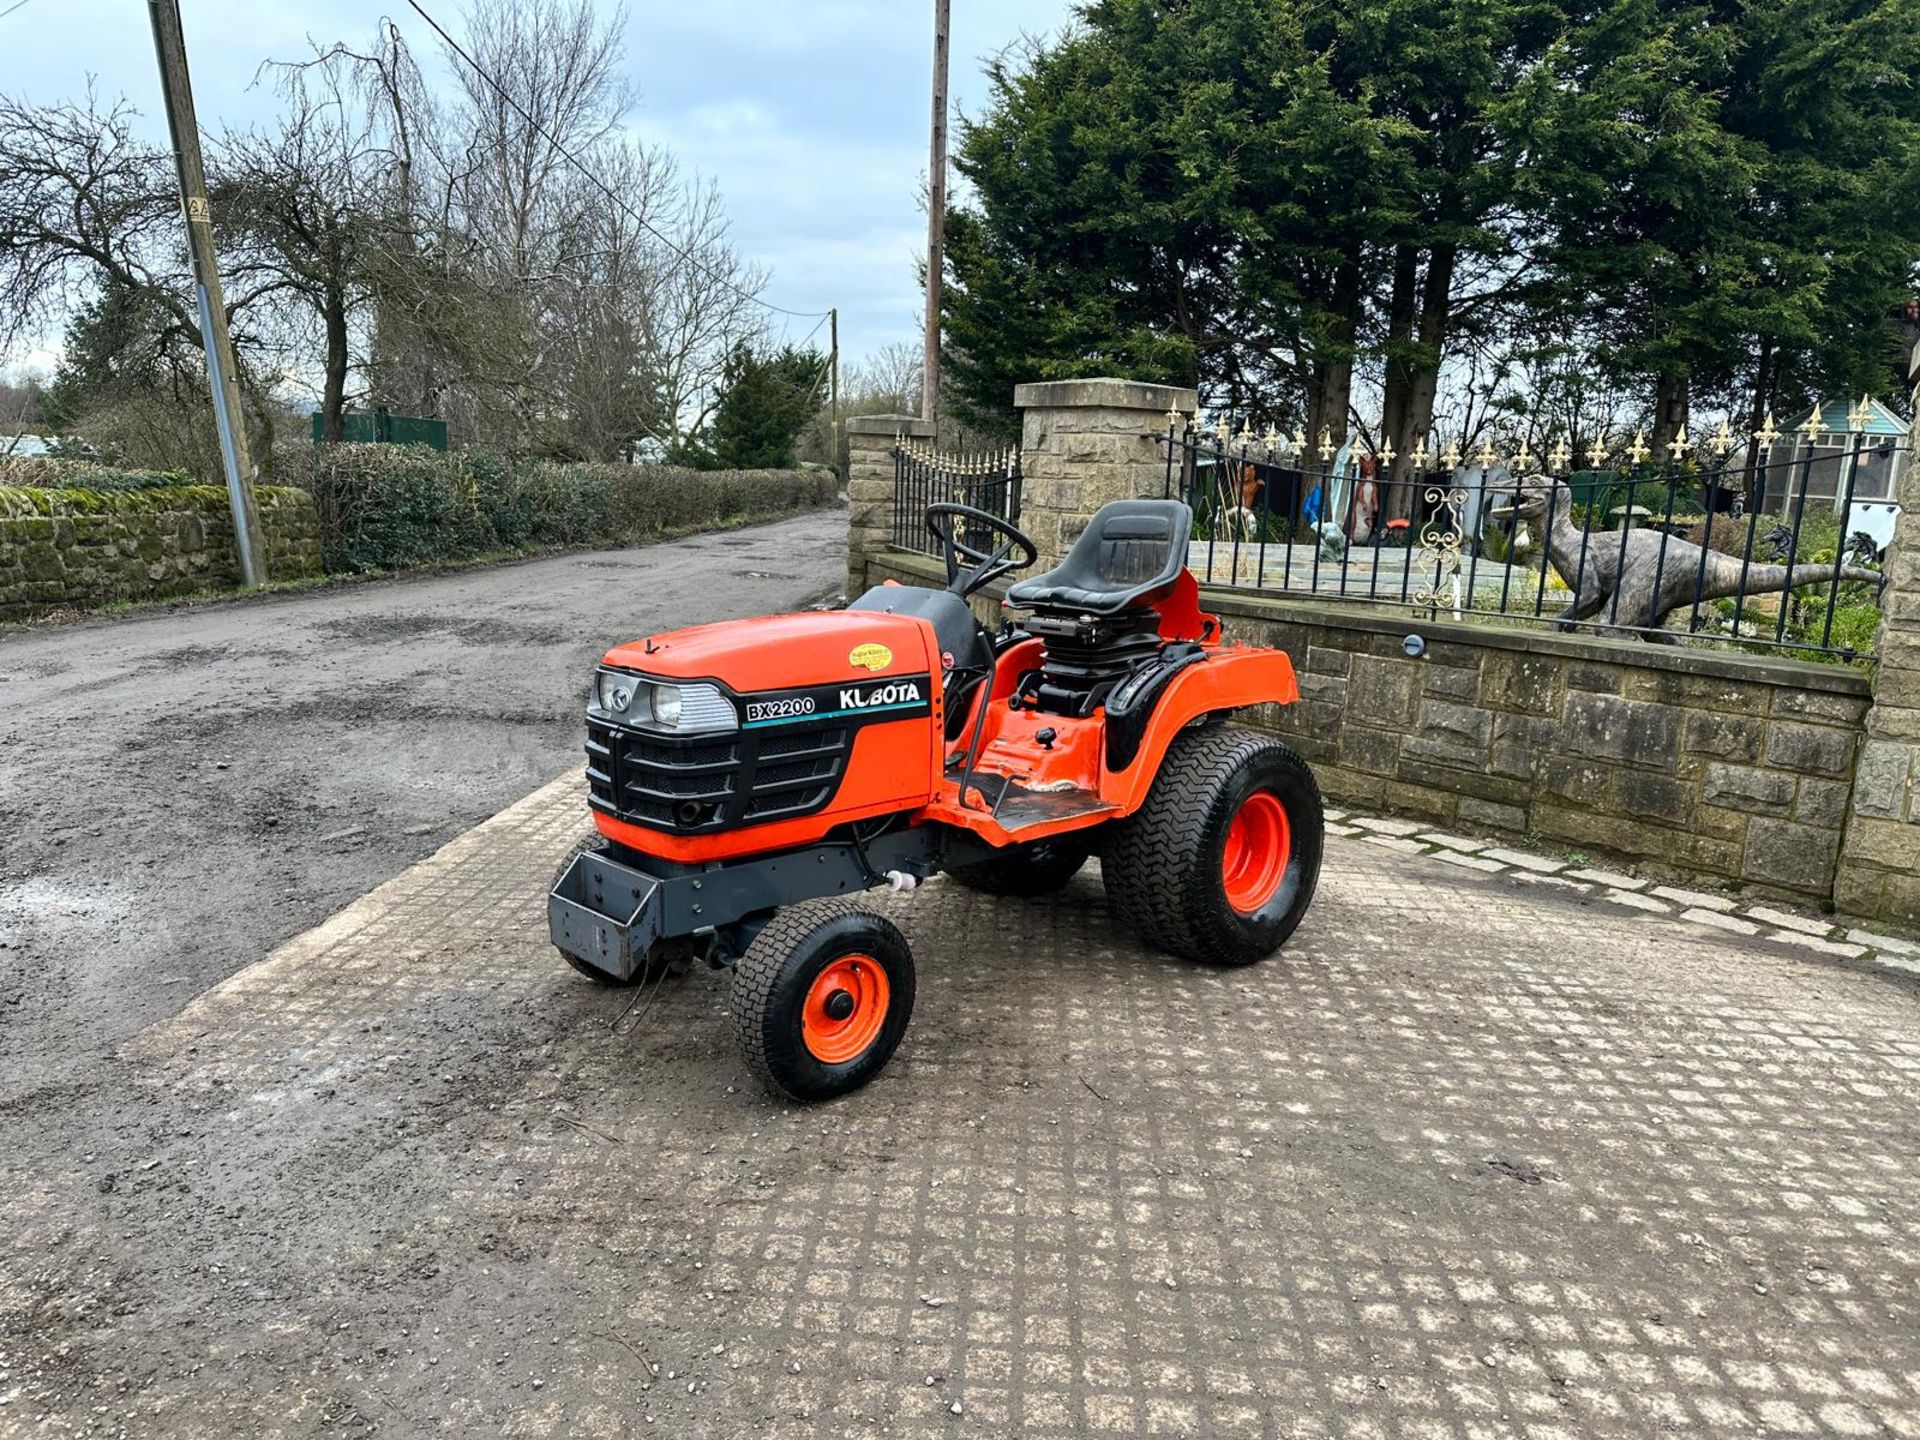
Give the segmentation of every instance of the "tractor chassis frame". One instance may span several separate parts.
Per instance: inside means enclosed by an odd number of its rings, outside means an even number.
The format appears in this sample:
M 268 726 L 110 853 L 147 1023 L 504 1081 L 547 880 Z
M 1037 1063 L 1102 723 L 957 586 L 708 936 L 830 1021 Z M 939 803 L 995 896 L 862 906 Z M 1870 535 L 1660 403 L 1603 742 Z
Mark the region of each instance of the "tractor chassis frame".
M 922 880 L 950 865 L 988 857 L 994 848 L 970 834 L 943 824 L 928 823 L 890 830 L 869 840 L 844 839 L 707 866 L 687 866 L 627 851 L 582 850 L 562 874 L 548 897 L 549 933 L 554 944 L 564 952 L 624 982 L 631 981 L 663 942 L 683 942 L 718 966 L 731 966 L 779 908 L 812 899 L 858 893 L 887 884 L 891 870 Z

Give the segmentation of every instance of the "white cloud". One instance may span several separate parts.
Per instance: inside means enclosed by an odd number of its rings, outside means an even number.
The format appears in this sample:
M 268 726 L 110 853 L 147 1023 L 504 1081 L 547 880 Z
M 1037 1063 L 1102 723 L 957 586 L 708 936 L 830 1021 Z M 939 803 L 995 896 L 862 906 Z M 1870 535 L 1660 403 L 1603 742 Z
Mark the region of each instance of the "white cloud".
M 634 0 L 629 6 L 627 75 L 638 94 L 635 132 L 674 149 L 684 166 L 714 178 L 727 198 L 737 244 L 773 272 L 767 298 L 794 310 L 840 308 L 843 351 L 853 359 L 891 341 L 917 338 L 920 301 L 915 265 L 924 250 L 924 216 L 918 203 L 925 177 L 932 8 L 871 0 L 824 0 L 804 6 L 781 0 Z M 434 36 L 410 9 L 391 0 L 183 0 L 183 16 L 202 126 L 244 125 L 272 112 L 275 97 L 253 82 L 262 61 L 299 55 L 309 39 L 364 41 L 390 16 L 424 62 L 438 55 Z M 41 103 L 78 97 L 92 75 L 103 95 L 127 94 L 161 138 L 157 84 L 144 7 L 121 0 L 36 0 L 0 22 L 0 93 Z M 976 111 L 987 92 L 978 62 L 1030 30 L 1056 30 L 1069 19 L 1070 0 L 972 0 L 954 7 L 952 90 L 956 105 Z M 448 30 L 459 34 L 458 0 L 426 0 Z

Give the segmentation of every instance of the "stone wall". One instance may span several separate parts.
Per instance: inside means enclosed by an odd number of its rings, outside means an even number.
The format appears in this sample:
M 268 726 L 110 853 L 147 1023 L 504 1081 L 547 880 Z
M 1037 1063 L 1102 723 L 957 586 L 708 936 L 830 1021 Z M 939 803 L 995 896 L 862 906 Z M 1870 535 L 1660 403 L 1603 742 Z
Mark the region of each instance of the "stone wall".
M 1193 390 L 1114 379 L 1086 379 L 1020 385 L 1014 399 L 1022 411 L 1022 529 L 1034 540 L 1044 567 L 1062 558 L 1100 507 L 1112 500 L 1162 496 L 1167 480 L 1167 455 L 1157 438 L 1167 432 L 1169 409 L 1191 415 L 1199 403 Z
M 1851 782 L 1870 690 L 1865 677 L 1844 667 L 1422 619 L 1405 615 L 1209 594 L 1233 637 L 1286 650 L 1296 663 L 1302 700 L 1258 717 L 1309 758 L 1328 793 L 1360 805 L 1655 865 L 1825 906 L 1833 895 Z
M 1915 792 L 1920 780 L 1920 545 L 1911 528 L 1920 521 L 1920 400 L 1920 348 L 1911 359 L 1914 372 L 1912 453 L 1902 470 L 1896 497 L 1902 508 L 1886 565 L 1889 581 L 1883 601 L 1874 702 L 1867 721 L 1867 739 L 1859 764 L 1835 901 L 1845 913 L 1908 926 L 1920 926 L 1920 801 Z
M 18 620 L 64 608 L 88 608 L 116 602 L 160 599 L 238 586 L 239 574 L 226 492 L 218 487 L 185 485 L 107 492 L 0 486 L 0 620 Z M 270 577 L 278 582 L 321 574 L 320 530 L 313 503 L 304 490 L 271 486 L 257 488 Z
M 895 464 L 892 452 L 901 437 L 927 441 L 934 436 L 933 424 L 900 413 L 851 418 L 847 423 L 849 526 L 847 595 L 856 596 L 868 587 L 865 578 L 868 559 L 887 550 L 892 535 Z
M 1325 792 L 1347 803 L 1618 861 L 1636 862 L 1823 907 L 1833 895 L 1851 782 L 1871 688 L 1864 676 L 1844 667 L 1425 619 L 1394 612 L 1208 590 L 1202 603 L 1223 618 L 1230 639 L 1284 649 L 1295 663 L 1302 699 L 1242 717 L 1284 736 L 1312 765 Z M 877 556 L 868 579 L 938 585 L 941 571 L 923 556 Z M 1419 655 L 1408 654 L 1408 636 L 1419 637 Z

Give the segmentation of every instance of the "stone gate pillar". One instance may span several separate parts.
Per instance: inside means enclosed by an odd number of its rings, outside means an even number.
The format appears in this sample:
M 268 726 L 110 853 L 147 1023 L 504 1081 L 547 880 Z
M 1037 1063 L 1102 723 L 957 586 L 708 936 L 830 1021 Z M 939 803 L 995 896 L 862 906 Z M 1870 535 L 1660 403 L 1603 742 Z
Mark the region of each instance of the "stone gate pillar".
M 1195 390 L 1116 379 L 1078 379 L 1016 386 L 1014 401 L 1023 413 L 1022 454 L 1022 528 L 1033 538 L 1040 553 L 1040 568 L 1050 567 L 1062 558 L 1099 507 L 1115 499 L 1161 497 L 1166 478 L 1166 451 L 1157 438 L 1166 435 L 1170 408 L 1192 416 L 1199 402 Z
M 1886 566 L 1888 578 L 1883 604 L 1873 702 L 1866 719 L 1866 739 L 1859 758 L 1835 884 L 1835 907 L 1845 914 L 1911 926 L 1920 924 L 1920 764 L 1920 452 L 1920 350 L 1915 350 L 1911 364 L 1916 407 L 1914 424 L 1895 496 L 1901 508 Z
M 852 418 L 847 421 L 849 525 L 847 595 L 851 600 L 867 589 L 866 570 L 868 557 L 887 548 L 892 532 L 892 508 L 895 467 L 892 452 L 899 437 L 930 441 L 936 432 L 932 423 L 908 415 L 886 414 Z

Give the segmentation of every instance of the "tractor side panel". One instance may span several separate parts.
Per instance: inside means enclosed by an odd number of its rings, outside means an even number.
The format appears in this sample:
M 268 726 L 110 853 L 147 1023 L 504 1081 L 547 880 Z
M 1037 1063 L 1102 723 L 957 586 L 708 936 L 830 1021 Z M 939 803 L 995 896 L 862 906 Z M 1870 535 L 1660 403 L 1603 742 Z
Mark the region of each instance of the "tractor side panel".
M 1100 788 L 1101 798 L 1129 815 L 1144 802 L 1173 738 L 1188 724 L 1202 715 L 1264 704 L 1291 704 L 1298 700 L 1298 686 L 1289 656 L 1277 651 L 1235 646 L 1208 652 L 1207 659 L 1181 670 L 1162 692 L 1131 761 L 1123 768 L 1103 773 Z

